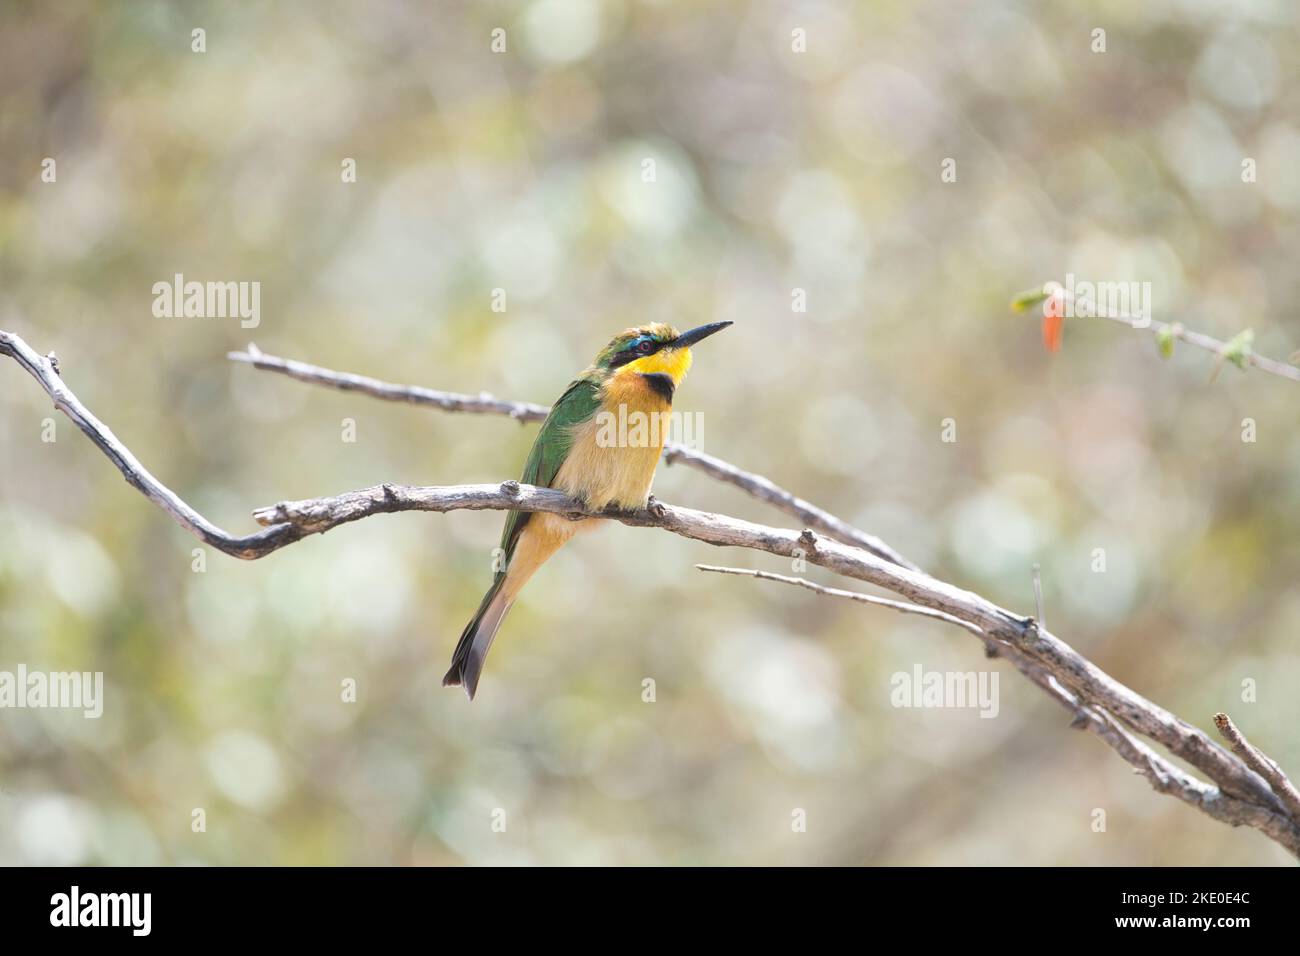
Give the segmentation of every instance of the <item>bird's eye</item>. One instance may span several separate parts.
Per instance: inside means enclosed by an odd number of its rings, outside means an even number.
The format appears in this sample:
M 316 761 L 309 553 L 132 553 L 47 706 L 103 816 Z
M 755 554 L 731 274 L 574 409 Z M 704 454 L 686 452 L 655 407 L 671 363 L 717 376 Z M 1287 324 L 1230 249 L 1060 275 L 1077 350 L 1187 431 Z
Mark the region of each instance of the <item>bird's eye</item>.
M 653 343 L 648 340 L 641 342 L 637 345 L 635 350 L 642 355 L 646 355 L 650 354 L 653 348 Z

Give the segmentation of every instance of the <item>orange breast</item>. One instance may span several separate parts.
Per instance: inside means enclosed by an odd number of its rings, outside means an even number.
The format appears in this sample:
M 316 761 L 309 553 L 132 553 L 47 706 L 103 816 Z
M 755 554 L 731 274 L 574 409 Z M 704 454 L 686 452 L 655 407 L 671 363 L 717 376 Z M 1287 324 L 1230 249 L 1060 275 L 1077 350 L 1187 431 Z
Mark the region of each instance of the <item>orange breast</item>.
M 622 508 L 640 508 L 646 504 L 658 462 L 669 431 L 671 406 L 638 372 L 613 375 L 603 388 L 601 408 L 592 419 L 576 427 L 570 451 L 556 477 L 555 486 L 587 502 L 590 507 L 600 509 L 613 505 Z

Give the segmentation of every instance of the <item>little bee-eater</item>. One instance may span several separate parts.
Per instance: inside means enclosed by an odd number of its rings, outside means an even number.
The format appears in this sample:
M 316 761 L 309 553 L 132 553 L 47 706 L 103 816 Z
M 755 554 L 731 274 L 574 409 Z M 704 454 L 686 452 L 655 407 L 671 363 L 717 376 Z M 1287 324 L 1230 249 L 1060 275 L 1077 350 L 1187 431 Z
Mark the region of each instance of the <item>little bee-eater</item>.
M 668 324 L 652 324 L 619 332 L 555 402 L 530 451 L 521 478 L 522 483 L 561 490 L 594 511 L 607 508 L 634 509 L 646 507 L 653 478 L 666 438 L 664 425 L 676 390 L 692 364 L 692 345 L 733 323 L 726 321 L 708 324 L 680 334 Z M 463 685 L 470 699 L 474 697 L 486 656 L 506 613 L 531 575 L 579 530 L 593 523 L 550 513 L 509 512 L 500 545 L 505 558 L 476 613 L 461 635 L 443 686 Z M 652 421 L 652 427 L 636 430 L 636 441 L 610 440 L 610 421 L 637 421 Z M 620 430 L 618 439 L 626 438 L 627 429 Z

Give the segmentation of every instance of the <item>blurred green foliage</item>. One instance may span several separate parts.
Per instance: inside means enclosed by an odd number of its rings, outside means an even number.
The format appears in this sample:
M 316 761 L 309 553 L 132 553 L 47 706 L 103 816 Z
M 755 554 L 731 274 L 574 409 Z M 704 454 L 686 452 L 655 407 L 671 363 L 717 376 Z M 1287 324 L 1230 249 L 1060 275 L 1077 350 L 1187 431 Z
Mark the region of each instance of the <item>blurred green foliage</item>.
M 1040 561 L 1052 628 L 1116 677 L 1204 728 L 1220 709 L 1284 765 L 1299 771 L 1300 456 L 1295 385 L 1251 371 L 1207 382 L 1214 356 L 1183 348 L 1164 363 L 1146 338 L 1108 322 L 1068 321 L 1061 354 L 1043 352 L 1036 315 L 1007 316 L 1013 291 L 1067 274 L 1153 283 L 1155 316 L 1229 340 L 1249 324 L 1262 354 L 1285 356 L 1297 347 L 1300 144 L 1296 9 L 1283 3 L 693 3 L 665 0 L 333 3 L 7 2 L 0 11 L 0 326 L 60 356 L 66 381 L 159 478 L 228 530 L 252 530 L 252 507 L 388 481 L 431 485 L 515 477 L 536 426 L 415 409 L 305 386 L 225 361 L 243 345 L 388 379 L 546 402 L 624 325 L 735 319 L 737 327 L 701 348 L 677 406 L 706 414 L 705 447 L 875 532 L 932 571 L 1022 611 L 1032 604 L 1030 566 Z M 576 540 L 538 575 L 504 627 L 474 705 L 438 684 L 456 637 L 487 585 L 501 514 L 408 515 L 364 521 L 247 565 L 211 552 L 197 574 L 192 539 L 140 497 L 14 364 L 0 362 L 0 666 L 104 671 L 109 695 L 100 721 L 57 710 L 0 712 L 0 863 L 589 863 L 1278 864 L 1286 855 L 1260 835 L 1226 828 L 1149 788 L 1034 688 L 1002 668 L 1000 716 L 890 707 L 892 673 L 999 668 L 965 632 L 791 589 L 693 571 L 701 559 L 788 571 L 782 562 L 619 526 Z M 261 322 L 153 317 L 151 286 L 178 273 L 197 280 L 261 282 Z M 782 515 L 685 469 L 663 468 L 655 492 L 666 500 L 785 525 Z

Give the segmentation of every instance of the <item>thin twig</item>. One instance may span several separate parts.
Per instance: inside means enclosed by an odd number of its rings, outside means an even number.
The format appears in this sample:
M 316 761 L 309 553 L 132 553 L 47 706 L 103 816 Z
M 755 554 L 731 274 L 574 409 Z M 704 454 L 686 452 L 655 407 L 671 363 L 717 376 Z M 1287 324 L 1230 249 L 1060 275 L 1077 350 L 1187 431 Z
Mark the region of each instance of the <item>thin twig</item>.
M 1035 601 L 1036 617 L 1041 626 L 1046 626 L 1042 592 L 1040 566 L 1036 561 L 1033 566 L 1032 576 Z
M 1221 735 L 1228 741 L 1233 751 L 1250 767 L 1267 781 L 1286 807 L 1294 820 L 1300 822 L 1300 793 L 1279 765 L 1247 740 L 1226 713 L 1221 712 L 1214 714 L 1214 722 Z
M 982 629 L 958 617 L 918 605 L 851 591 L 822 586 L 803 578 L 788 576 L 765 571 L 703 564 L 695 564 L 696 569 L 707 572 L 744 576 L 794 585 L 825 596 L 836 597 L 893 609 L 901 612 L 929 617 L 959 626 L 982 638 L 987 637 Z
M 266 354 L 251 344 L 246 352 L 228 352 L 228 359 L 252 365 L 258 369 L 276 372 L 302 382 L 361 393 L 384 400 L 437 408 L 444 411 L 504 415 L 522 422 L 542 421 L 550 410 L 544 405 L 498 399 L 487 393 L 471 395 L 393 383 Z M 882 540 L 797 496 L 764 477 L 741 469 L 721 459 L 680 443 L 666 442 L 662 457 L 666 464 L 681 463 L 719 481 L 730 484 L 796 518 L 801 523 L 844 543 L 860 547 L 886 560 L 912 570 L 920 568 Z
M 234 351 L 227 353 L 227 358 L 233 361 L 249 364 L 259 369 L 277 372 L 299 381 L 362 394 L 388 401 L 433 407 L 446 411 L 508 416 L 522 422 L 543 421 L 549 412 L 548 407 L 531 403 L 500 400 L 486 392 L 474 395 L 442 391 L 416 386 L 395 384 L 367 376 L 337 371 L 264 353 L 251 343 L 245 352 Z
M 1171 346 L 1174 339 L 1215 354 L 1217 358 L 1215 376 L 1225 360 L 1234 352 L 1233 344 L 1186 328 L 1181 322 L 1166 323 L 1128 315 L 1111 314 L 1105 308 L 1092 310 L 1090 317 L 1103 318 L 1139 331 L 1147 331 Z M 1069 304 L 1070 296 L 1058 283 L 1048 282 L 1039 290 L 1029 290 L 1013 298 L 1012 309 L 1023 314 L 1041 302 L 1044 309 L 1051 307 L 1060 309 Z M 1247 344 L 1240 352 L 1239 361 L 1267 373 L 1300 383 L 1300 367 L 1258 354 Z M 1050 305 L 1054 301 L 1059 304 Z
M 1228 350 L 1229 343 L 1205 334 L 1187 329 L 1180 323 L 1167 323 L 1155 321 L 1144 322 L 1130 317 L 1106 315 L 1099 316 L 1140 331 L 1144 330 L 1156 335 L 1167 334 L 1180 341 L 1212 353 L 1222 359 Z M 1300 368 L 1259 354 L 1251 349 L 1244 356 L 1245 363 L 1267 373 L 1293 381 L 1300 382 Z

